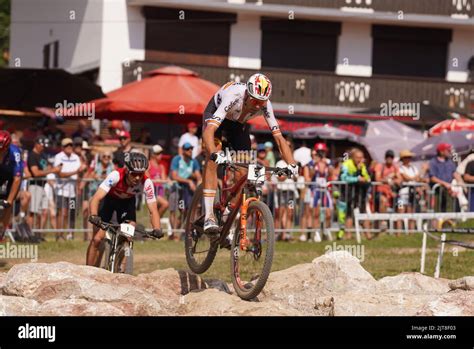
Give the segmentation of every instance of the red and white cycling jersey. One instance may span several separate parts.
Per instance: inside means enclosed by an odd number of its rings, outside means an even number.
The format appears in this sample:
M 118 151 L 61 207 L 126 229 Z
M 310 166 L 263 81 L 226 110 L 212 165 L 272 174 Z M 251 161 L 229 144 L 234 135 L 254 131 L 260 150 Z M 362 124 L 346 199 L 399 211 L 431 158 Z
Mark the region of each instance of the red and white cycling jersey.
M 114 198 L 121 199 L 128 199 L 133 197 L 138 194 L 145 193 L 146 202 L 151 203 L 156 201 L 153 182 L 145 174 L 141 181 L 135 186 L 129 186 L 126 182 L 126 168 L 120 168 L 111 172 L 104 180 L 99 187 L 108 193 L 106 194 Z

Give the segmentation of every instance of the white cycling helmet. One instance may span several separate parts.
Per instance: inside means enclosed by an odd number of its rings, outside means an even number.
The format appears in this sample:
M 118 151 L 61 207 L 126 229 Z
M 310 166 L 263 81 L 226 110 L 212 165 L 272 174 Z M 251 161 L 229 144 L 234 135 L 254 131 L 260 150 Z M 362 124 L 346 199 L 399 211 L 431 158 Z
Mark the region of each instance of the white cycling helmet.
M 247 90 L 250 96 L 256 99 L 264 101 L 268 100 L 271 94 L 272 90 L 272 85 L 270 80 L 265 75 L 257 73 L 253 75 L 248 79 L 247 84 Z

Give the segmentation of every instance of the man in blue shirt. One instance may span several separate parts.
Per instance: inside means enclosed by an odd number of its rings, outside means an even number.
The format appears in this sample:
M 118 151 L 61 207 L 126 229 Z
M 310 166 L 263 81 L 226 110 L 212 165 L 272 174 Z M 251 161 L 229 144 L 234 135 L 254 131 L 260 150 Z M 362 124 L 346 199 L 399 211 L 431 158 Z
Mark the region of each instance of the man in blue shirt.
M 181 224 L 180 225 L 181 217 L 176 216 L 176 211 L 180 211 L 182 217 L 183 212 L 190 206 L 194 192 L 197 186 L 201 181 L 202 178 L 199 164 L 196 160 L 192 158 L 193 151 L 193 147 L 188 141 L 182 145 L 182 155 L 177 155 L 172 159 L 170 169 L 170 176 L 172 180 L 177 182 L 173 186 L 169 200 L 170 204 L 169 208 L 170 212 L 170 222 L 173 228 L 179 228 Z
M 12 212 L 12 206 L 18 194 L 23 173 L 23 163 L 21 153 L 21 149 L 15 145 L 11 144 L 11 137 L 8 131 L 1 130 L 0 133 L 0 205 L 3 209 L 3 213 L 0 218 L 0 239 L 3 238 L 4 229 L 9 225 Z
M 447 143 L 440 143 L 437 147 L 437 156 L 429 161 L 430 182 L 432 186 L 437 184 L 441 187 L 437 191 L 439 203 L 436 208 L 440 208 L 440 212 L 446 212 L 448 193 L 454 197 L 451 183 L 454 178 L 458 183 L 462 183 L 461 176 L 456 171 L 456 164 L 451 159 L 452 146 Z

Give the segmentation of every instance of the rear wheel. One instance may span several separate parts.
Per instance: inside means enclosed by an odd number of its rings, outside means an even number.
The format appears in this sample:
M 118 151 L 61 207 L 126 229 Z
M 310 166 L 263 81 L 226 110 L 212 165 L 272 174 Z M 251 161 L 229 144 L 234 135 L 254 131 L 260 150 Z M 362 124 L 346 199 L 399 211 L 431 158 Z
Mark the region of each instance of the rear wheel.
M 204 223 L 204 216 L 203 189 L 201 184 L 196 189 L 194 196 L 185 221 L 185 253 L 187 262 L 190 269 L 195 273 L 200 274 L 205 272 L 212 264 L 217 252 L 218 246 L 218 237 L 212 239 L 205 234 L 203 229 Z
M 241 231 L 236 231 L 232 240 L 231 253 L 231 272 L 233 285 L 235 290 L 239 297 L 246 300 L 250 300 L 256 297 L 261 291 L 265 285 L 271 270 L 273 258 L 275 237 L 273 217 L 267 205 L 259 201 L 250 202 L 247 212 L 247 220 L 246 224 L 247 236 L 246 240 L 242 241 Z

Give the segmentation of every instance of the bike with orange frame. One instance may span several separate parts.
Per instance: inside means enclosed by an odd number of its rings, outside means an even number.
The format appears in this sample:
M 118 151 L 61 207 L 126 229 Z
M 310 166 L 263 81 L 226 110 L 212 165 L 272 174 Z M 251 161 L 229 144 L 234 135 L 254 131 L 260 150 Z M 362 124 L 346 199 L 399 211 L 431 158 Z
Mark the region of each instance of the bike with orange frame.
M 230 162 L 219 166 L 224 166 L 224 174 L 214 204 L 214 213 L 220 228 L 219 234 L 215 237 L 210 237 L 204 233 L 204 206 L 202 184 L 197 188 L 185 221 L 185 251 L 187 262 L 191 270 L 198 274 L 204 273 L 211 266 L 219 248 L 231 248 L 231 275 L 234 288 L 239 297 L 246 300 L 254 299 L 261 291 L 265 285 L 271 270 L 274 252 L 275 235 L 274 228 L 274 219 L 268 206 L 260 200 L 262 193 L 262 188 L 268 175 L 274 174 L 278 176 L 291 176 L 291 172 L 286 168 L 266 167 L 256 164 Z M 242 168 L 248 174 L 242 177 L 234 183 L 230 185 L 230 177 Z M 230 213 L 224 218 L 225 207 L 230 207 Z M 231 207 L 231 202 L 237 203 Z

